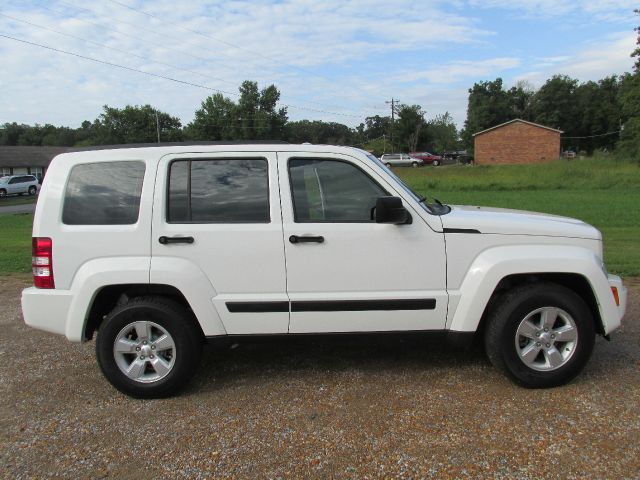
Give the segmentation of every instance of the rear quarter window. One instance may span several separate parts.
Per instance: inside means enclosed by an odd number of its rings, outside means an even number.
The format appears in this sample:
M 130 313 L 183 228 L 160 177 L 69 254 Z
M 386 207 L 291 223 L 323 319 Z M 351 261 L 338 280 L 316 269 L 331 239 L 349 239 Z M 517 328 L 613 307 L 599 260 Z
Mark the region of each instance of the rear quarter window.
M 145 168 L 145 163 L 138 161 L 115 161 L 95 163 L 81 164 L 72 167 L 65 191 L 62 218 L 64 224 L 71 225 L 125 225 L 137 223 Z

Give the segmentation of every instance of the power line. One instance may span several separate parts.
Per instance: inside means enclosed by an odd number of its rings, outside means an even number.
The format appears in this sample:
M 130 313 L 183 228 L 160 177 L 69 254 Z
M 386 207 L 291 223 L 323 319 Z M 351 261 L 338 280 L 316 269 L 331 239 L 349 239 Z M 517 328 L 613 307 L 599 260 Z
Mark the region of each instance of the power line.
M 223 91 L 219 89 L 196 83 L 186 81 L 167 76 L 146 71 L 99 59 L 41 44 L 29 41 L 0 33 L 0 37 L 6 38 L 12 40 L 25 44 L 35 46 L 49 50 L 105 65 L 130 71 L 140 73 L 146 75 L 171 81 L 181 84 L 195 87 L 223 94 L 238 96 L 240 94 Z M 353 115 L 322 110 L 298 106 L 286 103 L 285 107 L 339 116 L 343 116 L 361 118 L 360 116 Z
M 289 64 L 280 60 L 264 54 L 246 48 L 201 32 L 181 25 L 176 23 L 170 22 L 161 17 L 133 7 L 117 0 L 109 0 L 110 2 L 138 13 L 158 20 L 168 25 L 176 27 L 189 32 L 220 43 L 265 59 L 271 62 L 279 63 L 290 68 L 328 80 L 332 80 L 331 78 L 297 66 Z
M 72 17 L 74 20 L 93 25 L 119 35 L 125 36 L 154 47 L 162 46 L 167 49 L 213 65 L 218 68 L 218 64 L 207 58 L 202 57 L 183 50 L 172 47 L 165 44 L 160 45 L 140 38 L 83 18 Z M 185 71 L 216 80 L 231 85 L 237 85 L 237 83 L 219 77 L 215 77 L 166 63 L 157 61 L 123 50 L 116 49 L 93 41 L 84 39 L 80 37 L 75 37 L 76 39 L 97 45 L 123 53 L 132 55 L 150 62 L 161 64 L 176 69 Z M 57 0 L 61 3 L 81 11 L 87 12 L 91 14 L 101 16 L 113 22 L 129 26 L 146 31 L 161 37 L 166 40 L 167 35 L 158 32 L 152 29 L 141 27 L 139 25 L 124 21 L 117 18 L 101 14 L 87 8 L 83 8 L 63 0 Z M 297 99 L 305 103 L 331 108 L 337 108 L 349 112 L 357 112 L 354 110 L 346 109 L 340 106 L 334 105 L 329 105 L 318 102 L 308 100 L 301 97 L 286 95 L 286 97 L 293 99 Z M 20 21 L 67 36 L 74 37 L 68 34 L 59 32 L 47 27 L 38 26 L 29 22 L 4 15 L 10 18 Z M 323 113 L 331 113 L 324 110 L 308 108 L 284 104 L 292 108 L 306 110 Z M 40 5 L 42 8 L 61 15 L 65 14 L 59 10 L 53 9 L 44 5 Z M 355 118 L 362 118 L 361 110 L 359 115 L 336 114 L 342 116 L 351 116 Z M 173 39 L 177 42 L 183 42 L 183 40 L 175 37 L 168 37 Z M 239 94 L 232 93 L 228 93 L 237 97 Z M 271 66 L 270 70 L 275 70 Z M 223 52 L 219 52 L 226 56 Z
M 16 21 L 24 23 L 34 27 L 55 33 L 59 35 L 95 45 L 114 51 L 135 57 L 144 60 L 148 62 L 166 66 L 186 72 L 227 83 L 231 83 L 223 79 L 199 72 L 152 59 L 132 52 L 109 46 L 104 44 L 63 32 L 44 26 L 40 25 L 21 19 L 4 14 L 0 12 L 0 16 Z
M 601 134 L 586 136 L 563 136 L 560 138 L 565 139 L 580 139 L 595 138 L 600 137 L 617 134 L 621 133 L 621 130 Z

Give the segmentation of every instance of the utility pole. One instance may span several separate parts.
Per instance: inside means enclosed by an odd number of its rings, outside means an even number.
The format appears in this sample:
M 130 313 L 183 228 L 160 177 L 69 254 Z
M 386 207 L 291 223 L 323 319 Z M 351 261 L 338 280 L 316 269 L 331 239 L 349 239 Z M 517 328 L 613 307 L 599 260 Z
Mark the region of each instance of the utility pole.
M 160 134 L 159 119 L 157 110 L 155 110 L 155 114 L 157 131 L 157 143 L 160 143 Z
M 384 102 L 391 105 L 391 117 L 392 121 L 391 126 L 390 137 L 391 149 L 392 153 L 394 152 L 394 148 L 393 133 L 395 118 L 395 108 L 398 102 L 399 101 L 393 98 L 389 101 Z

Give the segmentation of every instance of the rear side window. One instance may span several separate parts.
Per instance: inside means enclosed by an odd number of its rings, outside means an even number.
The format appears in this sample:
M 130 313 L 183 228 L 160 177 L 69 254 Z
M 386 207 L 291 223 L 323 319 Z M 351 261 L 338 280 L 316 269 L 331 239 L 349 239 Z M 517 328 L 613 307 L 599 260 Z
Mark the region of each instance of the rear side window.
M 63 211 L 63 223 L 69 225 L 125 225 L 137 223 L 138 218 L 145 166 L 144 162 L 134 161 L 117 161 L 75 165 L 71 171 L 65 193 Z
M 172 162 L 170 166 L 167 221 L 172 223 L 270 223 L 268 177 L 268 162 L 264 159 L 187 159 Z

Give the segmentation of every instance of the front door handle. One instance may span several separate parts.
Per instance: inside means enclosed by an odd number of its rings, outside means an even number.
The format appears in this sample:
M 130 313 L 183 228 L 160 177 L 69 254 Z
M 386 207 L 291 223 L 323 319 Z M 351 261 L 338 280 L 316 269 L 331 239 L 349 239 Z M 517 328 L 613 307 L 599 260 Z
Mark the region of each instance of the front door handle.
M 291 235 L 289 238 L 290 243 L 294 244 L 301 243 L 323 243 L 324 241 L 324 237 L 322 236 L 303 236 Z
M 160 244 L 165 245 L 175 243 L 179 243 L 192 244 L 194 243 L 194 239 L 192 236 L 188 236 L 184 237 L 180 236 L 173 237 L 161 236 L 158 240 Z

